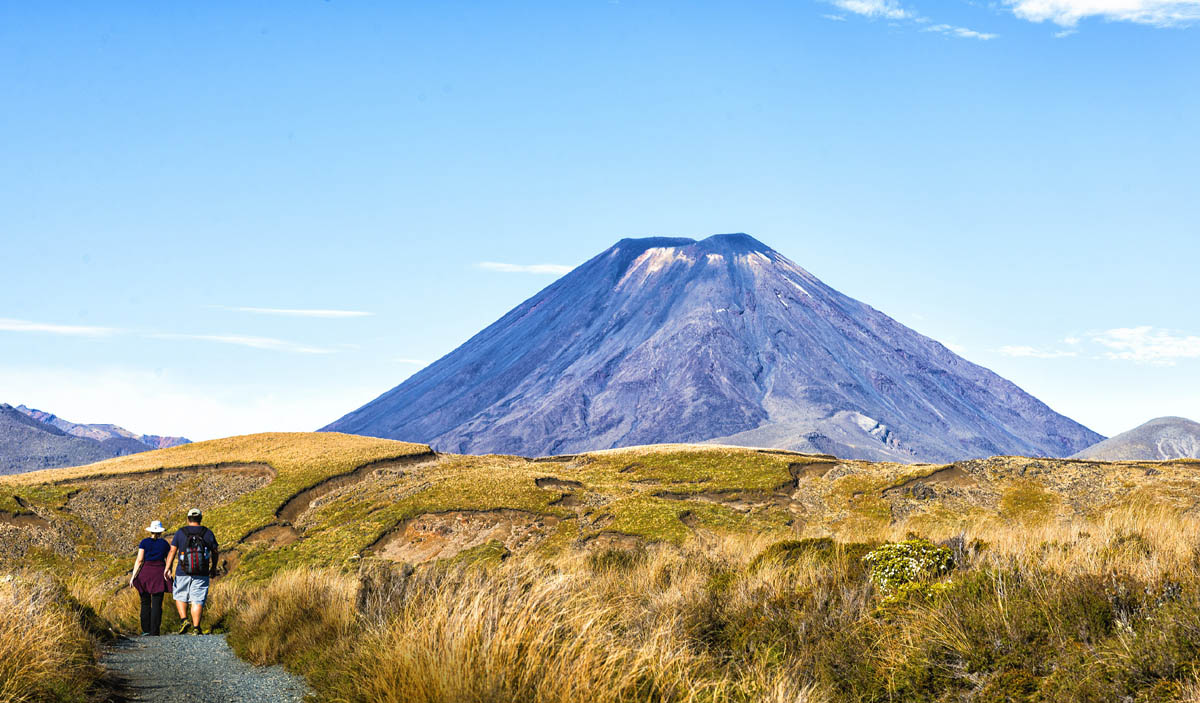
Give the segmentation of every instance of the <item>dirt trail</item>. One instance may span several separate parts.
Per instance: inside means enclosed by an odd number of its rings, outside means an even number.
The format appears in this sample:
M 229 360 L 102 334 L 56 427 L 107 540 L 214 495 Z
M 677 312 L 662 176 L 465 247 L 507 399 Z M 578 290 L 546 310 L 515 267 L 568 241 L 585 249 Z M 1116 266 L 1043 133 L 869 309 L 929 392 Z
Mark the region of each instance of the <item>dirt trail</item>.
M 412 455 L 369 462 L 359 466 L 348 472 L 330 477 L 298 493 L 288 500 L 276 513 L 277 517 L 286 523 L 293 523 L 304 513 L 309 510 L 314 502 L 334 491 L 367 479 L 374 471 L 411 467 L 436 461 L 438 457 L 435 452 L 430 451 Z
M 100 662 L 108 669 L 124 700 L 142 703 L 258 703 L 262 701 L 300 703 L 311 691 L 302 679 L 278 667 L 255 667 L 238 658 L 229 647 L 223 635 L 184 636 L 165 635 L 157 637 L 140 637 L 122 640 L 108 650 Z

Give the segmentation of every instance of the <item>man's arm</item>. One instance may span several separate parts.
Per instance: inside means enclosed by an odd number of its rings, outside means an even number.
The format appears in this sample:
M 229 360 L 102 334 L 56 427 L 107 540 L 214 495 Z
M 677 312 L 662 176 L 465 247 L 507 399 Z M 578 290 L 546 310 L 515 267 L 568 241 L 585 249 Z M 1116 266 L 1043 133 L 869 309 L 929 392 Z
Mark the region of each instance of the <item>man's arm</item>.
M 168 554 L 164 571 L 165 578 L 173 578 L 174 574 L 174 563 L 178 549 L 173 543 Z
M 219 546 L 214 533 L 209 529 L 208 534 L 211 541 L 209 546 L 212 553 L 210 565 L 210 577 L 214 577 L 218 575 L 219 555 Z

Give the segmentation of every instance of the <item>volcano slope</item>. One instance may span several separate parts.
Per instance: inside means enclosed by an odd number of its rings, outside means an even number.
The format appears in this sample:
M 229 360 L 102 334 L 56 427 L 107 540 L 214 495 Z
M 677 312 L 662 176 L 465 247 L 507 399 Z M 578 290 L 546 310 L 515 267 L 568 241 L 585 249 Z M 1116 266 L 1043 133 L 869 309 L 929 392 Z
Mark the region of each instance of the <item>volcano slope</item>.
M 1106 461 L 1133 460 L 1165 460 L 1179 458 L 1200 458 L 1200 423 L 1180 417 L 1164 417 L 1151 420 L 1133 429 L 1112 437 L 1075 454 L 1072 458 Z
M 1190 700 L 1200 687 L 1200 551 L 1189 536 L 1200 530 L 1200 461 L 1114 462 L 998 457 L 945 464 L 871 463 L 813 454 L 705 445 L 658 445 L 543 458 L 438 454 L 421 445 L 323 432 L 237 437 L 0 480 L 0 561 L 25 573 L 48 572 L 116 629 L 135 627 L 136 599 L 125 586 L 135 544 L 150 518 L 178 526 L 187 507 L 198 504 L 227 549 L 210 616 L 251 663 L 282 663 L 307 677 L 320 696 L 351 701 L 571 700 L 1024 701 Z
M 701 442 L 779 448 L 876 461 L 942 462 L 996 455 L 1068 456 L 1103 439 L 994 373 L 967 360 L 864 303 L 842 294 L 776 251 L 745 234 L 725 234 L 701 239 L 657 238 L 621 240 L 520 305 L 456 349 L 375 400 L 328 425 L 325 430 L 424 442 L 441 451 L 465 453 L 564 453 L 669 442 Z

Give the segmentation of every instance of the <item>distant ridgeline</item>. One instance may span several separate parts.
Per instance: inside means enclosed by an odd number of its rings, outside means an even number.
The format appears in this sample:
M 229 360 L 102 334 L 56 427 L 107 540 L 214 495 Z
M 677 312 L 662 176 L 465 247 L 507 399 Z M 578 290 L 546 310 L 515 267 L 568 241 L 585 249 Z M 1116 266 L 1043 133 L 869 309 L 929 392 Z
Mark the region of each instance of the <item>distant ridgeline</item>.
M 938 462 L 996 455 L 1069 456 L 1104 438 L 1056 412 L 1012 383 L 972 363 L 869 306 L 839 293 L 782 255 L 745 234 L 725 234 L 698 241 L 679 238 L 625 239 L 593 258 L 514 309 L 448 355 L 366 405 L 322 429 L 424 443 L 444 452 L 546 455 L 662 442 L 712 442 L 826 453 L 853 459 Z
M 46 412 L 29 408 L 23 405 L 15 407 L 8 404 L 0 404 L 0 474 L 11 474 L 42 469 L 82 465 L 109 458 L 189 443 L 185 438 L 135 434 L 123 428 L 109 424 L 83 424 L 73 423 Z

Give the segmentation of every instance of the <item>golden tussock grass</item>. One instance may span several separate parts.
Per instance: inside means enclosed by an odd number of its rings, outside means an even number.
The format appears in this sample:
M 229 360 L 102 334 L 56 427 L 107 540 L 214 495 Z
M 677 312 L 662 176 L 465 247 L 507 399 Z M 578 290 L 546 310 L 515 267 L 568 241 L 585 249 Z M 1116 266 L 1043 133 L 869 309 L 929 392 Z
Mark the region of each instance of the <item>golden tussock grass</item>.
M 267 588 L 252 594 L 235 627 L 240 650 L 255 662 L 285 661 L 306 672 L 327 700 L 346 702 L 569 701 L 630 702 L 634 701 L 820 703 L 880 700 L 1143 701 L 1196 701 L 1200 683 L 1200 550 L 1190 540 L 1200 525 L 1195 516 L 1155 506 L 1119 509 L 1102 516 L 1025 528 L 988 521 L 956 535 L 932 535 L 955 552 L 955 570 L 900 599 L 883 599 L 860 558 L 871 545 L 848 544 L 852 538 L 874 542 L 907 538 L 902 525 L 874 535 L 836 535 L 838 542 L 816 540 L 779 550 L 766 537 L 701 535 L 679 548 L 664 546 L 611 555 L 571 552 L 553 560 L 514 556 L 496 568 L 391 569 L 395 579 L 382 591 L 363 599 L 356 577 L 333 571 L 281 573 Z
M 1046 472 L 1020 492 L 979 472 L 962 495 L 938 487 L 938 502 L 903 496 L 902 485 L 937 468 L 845 465 L 827 476 L 793 478 L 788 456 L 756 454 L 733 467 L 733 450 L 718 449 L 673 452 L 649 462 L 650 450 L 604 455 L 577 464 L 536 464 L 485 457 L 447 458 L 433 467 L 371 479 L 311 508 L 302 541 L 283 549 L 258 544 L 247 552 L 256 582 L 219 579 L 205 621 L 230 626 L 230 643 L 252 663 L 281 663 L 306 675 L 326 701 L 511 701 L 858 703 L 869 701 L 1022 701 L 1026 703 L 1197 700 L 1200 686 L 1200 516 L 1192 511 L 1186 467 L 1161 467 L 1170 481 L 1112 466 L 1072 465 L 1109 495 L 1104 509 L 1091 504 L 1071 475 Z M 411 514 L 490 508 L 566 511 L 550 504 L 571 488 L 544 490 L 535 480 L 551 474 L 576 482 L 575 499 L 609 511 L 614 519 L 602 527 L 630 538 L 609 551 L 574 549 L 582 533 L 560 536 L 559 549 L 527 550 L 491 565 L 437 562 L 412 569 L 357 556 L 377 535 Z M 215 526 L 232 540 L 251 526 L 275 520 L 275 510 L 299 488 L 398 447 L 362 443 L 327 462 L 328 442 L 280 435 L 220 446 L 222 459 L 307 467 L 212 512 Z M 59 576 L 90 629 L 136 630 L 137 595 L 91 576 Z M 952 556 L 953 569 L 921 575 L 893 590 L 861 558 L 885 542 L 899 542 L 912 540 Z M 73 640 L 56 635 L 54 618 L 34 619 L 42 650 L 74 662 Z M 652 495 L 688 473 L 713 503 Z M 789 486 L 828 513 L 785 513 L 772 486 Z M 1129 497 L 1113 487 L 1124 481 L 1154 481 L 1159 492 Z M 738 496 L 726 495 L 735 478 L 757 487 Z M 998 476 L 1012 469 L 992 461 Z M 745 502 L 741 512 L 720 502 Z M 169 462 L 195 460 L 181 452 Z
M 1125 507 L 1097 516 L 1024 527 L 988 520 L 954 534 L 928 534 L 955 554 L 953 571 L 930 577 L 904 596 L 885 598 L 861 559 L 875 544 L 909 538 L 903 523 L 872 534 L 837 534 L 783 543 L 765 536 L 700 534 L 680 547 L 662 545 L 606 552 L 567 551 L 556 557 L 514 556 L 496 566 L 430 565 L 416 570 L 369 559 L 360 574 L 302 568 L 277 574 L 265 585 L 218 580 L 208 621 L 231 624 L 231 642 L 240 655 L 257 664 L 281 663 L 308 676 L 322 699 L 341 702 L 531 702 L 832 703 L 874 701 L 1196 701 L 1200 692 L 1200 549 L 1191 540 L 1200 526 L 1197 516 L 1158 505 Z M 60 589 L 45 579 L 23 577 L 29 585 L 4 585 L 0 666 L 18 667 L 22 673 L 6 673 L 9 701 L 35 699 L 74 670 L 86 682 L 91 661 L 79 611 L 113 628 L 129 630 L 136 622 L 136 595 L 74 576 Z M 75 611 L 52 605 L 56 601 L 76 603 Z
M 69 699 L 81 697 L 98 674 L 94 664 L 92 642 L 67 603 L 62 589 L 47 576 L 28 573 L 10 573 L 0 576 L 0 703 Z
M 266 464 L 282 472 L 293 472 L 317 469 L 330 472 L 348 470 L 369 462 L 430 452 L 426 445 L 338 433 L 276 432 L 244 435 L 192 443 L 164 449 L 128 455 L 78 467 L 45 470 L 0 477 L 0 482 L 15 485 L 33 485 L 50 482 L 60 482 L 225 463 Z
M 720 595 L 722 576 L 746 567 L 761 540 L 719 540 L 682 551 L 657 549 L 640 558 L 607 569 L 579 554 L 553 565 L 533 560 L 514 561 L 497 569 L 432 569 L 402 579 L 391 591 L 355 612 L 356 578 L 334 572 L 298 571 L 280 575 L 256 596 L 234 627 L 237 651 L 256 663 L 297 662 L 297 652 L 323 652 L 321 659 L 300 656 L 300 667 L 325 686 L 322 695 L 332 701 L 535 702 L 600 701 L 773 701 L 793 703 L 824 703 L 811 676 L 795 667 L 780 666 L 767 651 L 734 663 L 711 642 L 722 637 L 714 631 L 714 610 L 752 610 L 763 596 L 796 586 L 777 569 L 765 568 Z M 810 570 L 802 571 L 812 581 L 822 581 Z
M 1195 570 L 1198 543 L 1194 537 L 1200 533 L 1200 514 L 1184 512 L 1170 506 L 1140 502 L 1118 507 L 1094 517 L 1047 521 L 1034 525 L 1007 523 L 989 517 L 963 529 L 926 533 L 932 539 L 943 539 L 958 536 L 968 542 L 978 540 L 987 546 L 980 556 L 987 565 L 999 568 L 1013 567 L 1066 575 L 1115 573 L 1150 581 L 1166 574 Z M 908 523 L 902 522 L 868 535 L 834 534 L 839 539 L 899 540 L 911 531 Z
M 325 662 L 333 650 L 347 639 L 354 623 L 355 581 L 342 573 L 322 570 L 295 570 L 281 573 L 264 586 L 256 588 L 240 601 L 231 637 L 232 643 L 239 655 L 255 664 L 286 663 L 295 669 L 307 672 Z
M 699 686 L 692 676 L 695 655 L 677 635 L 678 627 L 670 619 L 629 622 L 620 602 L 588 589 L 567 574 L 552 575 L 533 569 L 508 572 L 508 577 L 498 583 L 483 573 L 469 574 L 411 593 L 396 618 L 367 636 L 354 667 L 354 699 L 382 701 L 554 701 L 689 700 L 688 693 Z

